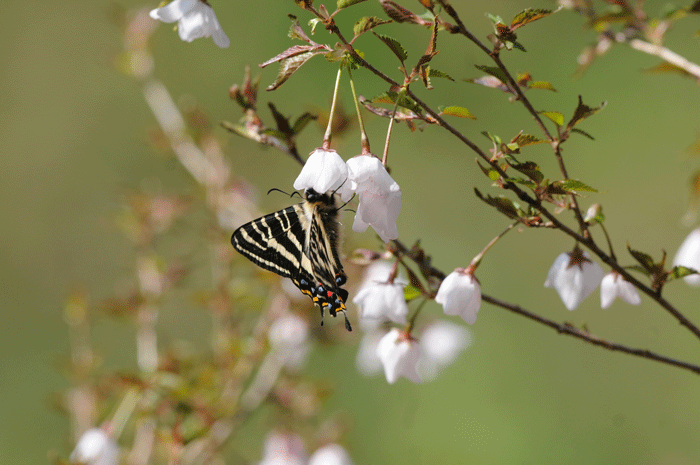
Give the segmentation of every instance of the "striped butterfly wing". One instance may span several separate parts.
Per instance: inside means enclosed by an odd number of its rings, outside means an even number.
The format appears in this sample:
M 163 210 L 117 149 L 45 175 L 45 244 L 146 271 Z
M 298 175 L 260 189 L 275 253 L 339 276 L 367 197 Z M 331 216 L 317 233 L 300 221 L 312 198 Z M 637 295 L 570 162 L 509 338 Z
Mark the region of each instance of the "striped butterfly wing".
M 337 312 L 346 310 L 345 303 L 349 293 L 340 287 L 347 281 L 336 250 L 338 232 L 337 215 L 333 196 L 320 195 L 309 189 L 306 201 L 252 221 L 238 228 L 233 234 L 231 240 L 233 246 L 237 251 L 257 265 L 281 276 L 290 278 L 297 287 L 320 307 L 322 316 L 326 308 L 332 316 L 336 316 Z M 350 332 L 351 326 L 345 314 L 345 326 Z
M 304 215 L 302 205 L 294 205 L 282 210 L 269 214 L 239 227 L 232 235 L 231 240 L 233 247 L 244 256 L 260 267 L 292 280 L 297 287 L 305 294 L 313 298 L 312 285 L 315 281 L 314 275 L 310 260 L 304 252 L 305 245 L 307 241 L 307 234 L 300 220 L 300 215 Z

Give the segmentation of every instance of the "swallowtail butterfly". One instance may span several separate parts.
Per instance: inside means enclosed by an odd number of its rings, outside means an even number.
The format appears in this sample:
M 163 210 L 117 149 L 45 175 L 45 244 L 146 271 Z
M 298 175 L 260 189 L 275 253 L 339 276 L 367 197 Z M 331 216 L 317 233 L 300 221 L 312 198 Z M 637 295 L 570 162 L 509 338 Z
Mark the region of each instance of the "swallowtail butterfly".
M 345 302 L 348 297 L 348 292 L 342 288 L 347 279 L 337 253 L 337 247 L 339 236 L 338 210 L 334 193 L 320 194 L 312 189 L 306 189 L 304 201 L 250 222 L 238 228 L 231 237 L 232 245 L 237 251 L 257 265 L 281 276 L 290 278 L 303 294 L 308 295 L 321 310 L 322 322 L 325 309 L 335 318 L 337 312 L 344 312 L 346 330 L 352 330 L 346 314 Z

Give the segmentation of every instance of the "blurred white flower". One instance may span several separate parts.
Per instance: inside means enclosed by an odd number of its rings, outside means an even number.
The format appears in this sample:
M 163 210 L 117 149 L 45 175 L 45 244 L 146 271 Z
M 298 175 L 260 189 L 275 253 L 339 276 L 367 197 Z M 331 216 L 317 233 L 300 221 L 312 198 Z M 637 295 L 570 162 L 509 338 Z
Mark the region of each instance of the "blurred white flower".
M 408 307 L 406 303 L 403 290 L 406 284 L 399 282 L 392 283 L 371 283 L 358 291 L 352 301 L 361 308 L 360 318 L 370 319 L 381 319 L 385 318 L 399 324 L 406 324 L 406 319 L 408 312 Z
M 99 428 L 93 428 L 83 433 L 70 456 L 70 461 L 87 465 L 117 465 L 119 451 L 117 445 L 114 441 L 106 432 Z
M 353 225 L 353 230 L 357 232 L 364 232 L 370 224 L 383 241 L 387 242 L 392 239 L 399 238 L 396 223 L 401 207 L 401 191 L 399 186 L 388 173 L 379 159 L 374 156 L 359 155 L 347 161 L 347 166 L 351 187 L 359 196 L 359 204 Z
M 309 328 L 307 322 L 298 316 L 290 313 L 278 318 L 272 323 L 268 332 L 268 338 L 272 349 L 276 356 L 281 358 L 284 366 L 291 369 L 299 369 L 303 367 L 310 349 L 308 341 Z
M 306 465 L 307 461 L 307 456 L 302 438 L 293 434 L 285 434 L 277 432 L 272 432 L 267 435 L 264 445 L 263 457 L 258 465 Z
M 178 22 L 178 32 L 180 37 L 183 41 L 190 42 L 196 39 L 204 37 L 212 37 L 216 45 L 222 48 L 227 48 L 230 44 L 229 39 L 222 29 L 212 8 L 205 0 L 175 0 L 162 7 L 155 9 L 150 12 L 150 16 L 154 19 L 162 21 L 166 23 Z
M 474 324 L 481 304 L 481 294 L 479 282 L 472 273 L 458 267 L 442 281 L 434 301 L 443 306 L 445 314 L 450 315 L 459 315 L 469 324 Z
M 673 266 L 682 266 L 693 269 L 700 272 L 700 228 L 699 228 L 692 231 L 686 238 L 678 250 L 673 262 Z M 693 274 L 683 278 L 687 284 L 694 286 L 700 286 L 700 274 Z
M 388 384 L 394 384 L 399 377 L 403 376 L 415 383 L 421 383 L 422 381 L 417 369 L 417 365 L 420 357 L 420 350 L 418 342 L 412 339 L 404 333 L 395 328 L 393 328 L 381 339 L 377 347 L 377 355 L 382 363 Z
M 313 453 L 309 459 L 308 465 L 352 465 L 353 463 L 347 451 L 340 445 L 333 443 L 334 444 L 329 444 L 318 449 Z
M 606 309 L 611 305 L 615 298 L 619 296 L 623 300 L 628 303 L 634 305 L 638 305 L 641 303 L 641 299 L 635 287 L 627 281 L 618 273 L 614 271 L 610 271 L 603 279 L 601 283 L 601 288 L 600 292 L 601 296 L 601 308 Z
M 576 309 L 580 303 L 598 287 L 602 281 L 604 272 L 598 264 L 591 261 L 587 253 L 576 247 L 573 252 L 560 254 L 555 260 L 549 271 L 544 287 L 556 289 L 562 301 L 569 311 Z
M 375 329 L 364 334 L 359 344 L 358 351 L 356 357 L 356 367 L 361 374 L 369 377 L 378 374 L 382 371 L 382 364 L 377 354 L 377 348 L 381 339 L 387 332 L 383 330 Z
M 335 150 L 329 149 L 317 148 L 310 155 L 293 185 L 295 189 L 300 190 L 312 189 L 318 193 L 322 194 L 332 191 L 337 191 L 343 201 L 348 201 L 352 196 L 351 184 L 348 180 L 348 169 L 346 164 L 340 156 Z
M 431 380 L 435 378 L 440 368 L 450 364 L 455 360 L 459 353 L 470 346 L 472 341 L 472 337 L 470 332 L 466 327 L 445 321 L 437 321 L 424 330 L 420 337 L 420 343 L 421 355 L 418 366 L 419 372 L 424 380 Z

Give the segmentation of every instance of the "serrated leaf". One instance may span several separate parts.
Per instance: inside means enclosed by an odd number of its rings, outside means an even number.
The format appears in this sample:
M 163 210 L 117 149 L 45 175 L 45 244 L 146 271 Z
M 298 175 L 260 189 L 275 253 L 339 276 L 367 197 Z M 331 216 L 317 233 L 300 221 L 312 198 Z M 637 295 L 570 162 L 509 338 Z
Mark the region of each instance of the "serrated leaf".
M 527 176 L 533 181 L 538 184 L 540 184 L 544 178 L 544 174 L 540 171 L 540 167 L 535 163 L 531 161 L 527 161 L 529 162 L 519 163 L 520 164 L 509 163 L 511 167 L 512 167 L 519 172 Z
M 431 67 L 429 70 L 429 76 L 432 77 L 437 77 L 447 79 L 454 82 L 455 80 L 449 75 L 448 74 L 441 71 L 435 69 Z
M 520 27 L 524 26 L 524 25 L 550 15 L 554 13 L 559 10 L 554 11 L 543 9 L 525 9 L 516 15 L 511 22 L 510 27 L 511 31 L 513 31 Z
M 566 191 L 575 193 L 579 191 L 592 192 L 599 192 L 596 189 L 582 182 L 577 180 L 567 179 L 559 183 L 559 186 Z
M 263 68 L 273 63 L 281 61 L 285 59 L 291 58 L 315 50 L 319 50 L 320 46 L 316 45 L 297 45 L 290 47 L 283 52 L 259 65 L 260 68 Z M 318 52 L 319 53 L 325 53 L 325 49 Z
M 481 200 L 490 205 L 494 207 L 500 212 L 512 219 L 516 219 L 519 218 L 519 210 L 516 204 L 510 199 L 506 197 L 502 196 L 494 197 L 488 196 L 484 197 L 476 188 L 475 193 Z
M 271 91 L 277 89 L 294 73 L 305 63 L 314 56 L 326 52 L 323 50 L 316 50 L 303 53 L 280 61 L 280 66 L 277 77 L 273 83 L 266 88 L 267 91 Z
M 508 49 L 513 48 L 515 48 L 523 52 L 525 52 L 527 51 L 524 46 L 520 43 L 516 41 L 510 42 L 511 41 L 506 42 L 511 44 L 511 47 Z
M 355 37 L 367 32 L 380 25 L 391 23 L 391 21 L 381 19 L 377 17 L 372 16 L 370 17 L 364 17 L 359 19 L 355 24 L 353 28 L 353 32 Z
M 404 297 L 406 301 L 410 301 L 422 295 L 420 290 L 413 286 L 414 285 L 408 284 L 404 289 Z
M 337 9 L 341 10 L 339 9 L 347 8 L 353 5 L 366 1 L 367 0 L 337 0 Z
M 542 111 L 537 113 L 541 114 L 549 119 L 553 122 L 558 126 L 562 126 L 564 123 L 564 116 L 562 113 L 554 111 Z
M 478 119 L 474 115 L 469 112 L 469 110 L 463 107 L 455 106 L 449 106 L 442 109 L 441 112 L 443 115 L 447 115 L 459 117 L 464 118 L 469 118 L 474 120 Z
M 654 261 L 651 256 L 643 252 L 631 249 L 629 245 L 626 246 L 629 252 L 640 264 L 643 268 L 649 272 L 653 272 L 655 267 Z
M 532 135 L 528 134 L 519 134 L 513 142 L 517 143 L 519 147 L 526 147 L 526 146 L 539 144 L 548 143 L 548 141 L 540 139 Z
M 506 75 L 500 68 L 496 67 L 491 67 L 483 65 L 475 65 L 476 68 L 488 74 L 497 78 L 503 83 L 509 82 Z
M 552 84 L 546 81 L 529 81 L 526 87 L 530 89 L 538 89 L 549 90 L 555 92 L 556 92 L 556 90 L 552 85 Z
M 603 101 L 599 107 L 590 107 L 584 104 L 583 103 L 582 98 L 579 94 L 578 99 L 578 104 L 573 116 L 567 125 L 567 128 L 570 129 L 585 119 L 596 113 L 602 109 L 606 106 L 607 102 Z
M 373 31 L 371 32 L 376 36 L 389 47 L 389 48 L 399 59 L 402 63 L 408 58 L 408 54 L 402 46 L 397 40 L 387 36 L 379 34 Z
M 680 266 L 674 266 L 671 270 L 667 278 L 667 281 L 684 277 L 695 274 L 700 274 L 694 269 L 690 268 L 678 265 Z
M 404 108 L 406 108 L 414 112 L 414 113 L 421 114 L 422 110 L 413 100 L 408 97 L 404 95 L 399 99 L 399 93 L 390 91 L 381 94 L 369 101 L 373 103 L 396 104 L 398 98 L 398 105 Z

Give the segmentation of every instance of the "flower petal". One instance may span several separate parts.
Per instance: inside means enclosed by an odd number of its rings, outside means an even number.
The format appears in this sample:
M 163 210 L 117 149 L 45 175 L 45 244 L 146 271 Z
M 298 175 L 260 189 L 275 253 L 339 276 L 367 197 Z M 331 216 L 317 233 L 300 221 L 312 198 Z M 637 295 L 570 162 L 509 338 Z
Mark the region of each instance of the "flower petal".
M 162 7 L 153 10 L 149 13 L 152 18 L 168 23 L 171 23 L 179 20 L 191 10 L 198 2 L 198 0 L 175 0 Z

